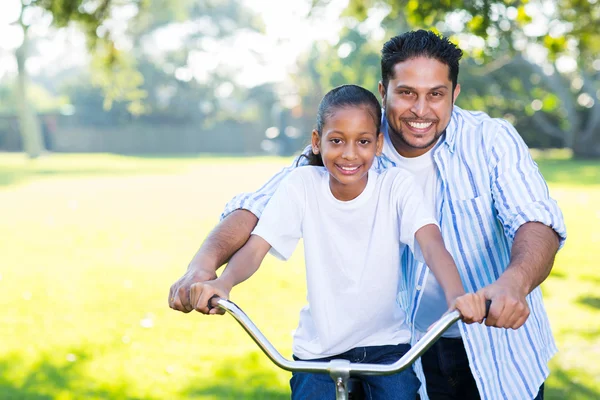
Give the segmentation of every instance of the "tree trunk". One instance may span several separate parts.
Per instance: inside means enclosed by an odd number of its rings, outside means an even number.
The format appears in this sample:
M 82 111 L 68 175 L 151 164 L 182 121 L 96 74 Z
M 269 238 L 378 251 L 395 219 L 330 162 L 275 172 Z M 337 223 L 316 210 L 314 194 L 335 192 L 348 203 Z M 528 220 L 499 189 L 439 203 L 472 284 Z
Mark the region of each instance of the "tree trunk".
M 27 31 L 27 27 L 23 26 L 24 37 L 22 45 L 15 52 L 18 69 L 17 90 L 19 126 L 19 130 L 22 138 L 23 149 L 30 158 L 36 158 L 41 155 L 44 149 L 42 136 L 39 121 L 35 112 L 29 103 L 27 95 L 28 77 L 25 66 L 27 57 L 27 48 L 28 44 Z
M 600 74 L 588 74 L 585 70 L 581 70 L 581 76 L 583 79 L 583 90 L 594 98 L 595 96 L 596 100 L 588 112 L 586 122 L 578 133 L 573 150 L 575 158 L 591 158 L 600 159 L 600 103 L 595 95 L 596 91 L 596 87 L 594 83 L 600 78 Z
M 592 135 L 577 135 L 577 137 L 573 147 L 573 155 L 575 158 L 586 159 L 593 159 L 600 160 L 600 127 L 597 127 Z

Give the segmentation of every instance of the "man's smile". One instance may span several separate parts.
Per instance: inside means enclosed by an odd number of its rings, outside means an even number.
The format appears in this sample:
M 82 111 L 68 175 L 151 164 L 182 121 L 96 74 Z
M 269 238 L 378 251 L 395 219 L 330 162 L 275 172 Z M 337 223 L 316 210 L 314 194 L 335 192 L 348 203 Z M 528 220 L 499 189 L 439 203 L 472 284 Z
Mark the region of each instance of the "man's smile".
M 424 132 L 428 130 L 435 123 L 432 121 L 414 121 L 404 120 L 405 123 L 413 130 L 422 131 Z

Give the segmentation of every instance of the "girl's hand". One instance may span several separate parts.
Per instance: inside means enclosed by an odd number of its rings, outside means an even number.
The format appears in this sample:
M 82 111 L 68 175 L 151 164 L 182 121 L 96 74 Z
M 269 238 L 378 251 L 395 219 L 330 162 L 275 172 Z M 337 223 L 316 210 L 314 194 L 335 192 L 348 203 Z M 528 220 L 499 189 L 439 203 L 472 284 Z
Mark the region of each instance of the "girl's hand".
M 461 318 L 463 322 L 470 324 L 475 322 L 482 323 L 485 317 L 486 307 L 485 301 L 486 301 L 485 297 L 481 294 L 477 293 L 469 293 L 458 297 L 454 300 L 449 310 L 457 309 L 461 314 Z
M 200 313 L 209 315 L 218 314 L 224 314 L 225 312 L 211 303 L 211 307 L 209 307 L 208 303 L 215 295 L 224 299 L 228 299 L 231 288 L 226 284 L 218 279 L 213 280 L 200 283 L 194 283 L 190 288 L 190 303 L 193 308 Z

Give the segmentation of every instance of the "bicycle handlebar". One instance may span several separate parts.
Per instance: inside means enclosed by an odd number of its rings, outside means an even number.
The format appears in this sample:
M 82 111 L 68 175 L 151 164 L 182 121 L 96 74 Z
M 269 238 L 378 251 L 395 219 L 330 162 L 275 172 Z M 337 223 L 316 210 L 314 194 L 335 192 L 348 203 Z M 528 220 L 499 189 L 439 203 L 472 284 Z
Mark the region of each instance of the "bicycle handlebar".
M 328 362 L 310 361 L 292 361 L 282 356 L 260 331 L 243 311 L 234 303 L 228 300 L 216 298 L 218 307 L 232 315 L 272 362 L 283 369 L 292 372 L 326 373 L 347 378 L 351 375 L 390 375 L 402 371 L 408 367 L 418 358 L 453 324 L 461 318 L 460 313 L 456 310 L 449 313 L 440 318 L 418 342 L 401 358 L 393 364 L 374 364 L 352 363 L 346 360 L 333 360 Z M 487 316 L 491 302 L 486 300 L 486 315 Z

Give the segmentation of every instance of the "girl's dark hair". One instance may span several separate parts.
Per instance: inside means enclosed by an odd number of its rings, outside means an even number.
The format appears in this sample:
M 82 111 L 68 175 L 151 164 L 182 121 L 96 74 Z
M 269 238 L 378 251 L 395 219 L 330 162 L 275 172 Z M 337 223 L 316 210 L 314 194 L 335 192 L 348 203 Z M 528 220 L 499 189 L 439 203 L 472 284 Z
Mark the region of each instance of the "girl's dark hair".
M 354 107 L 364 107 L 372 116 L 379 134 L 381 126 L 382 112 L 380 104 L 376 96 L 371 92 L 357 85 L 343 85 L 335 88 L 330 91 L 324 96 L 319 105 L 317 115 L 315 128 L 319 135 L 322 136 L 322 130 L 327 120 L 339 109 Z M 308 165 L 323 166 L 323 162 L 320 154 L 315 154 L 311 151 L 308 155 L 304 154 L 299 158 L 297 164 L 303 158 L 308 159 Z

